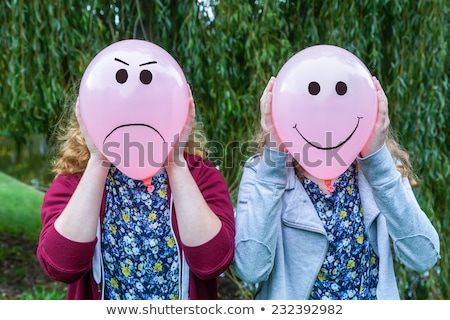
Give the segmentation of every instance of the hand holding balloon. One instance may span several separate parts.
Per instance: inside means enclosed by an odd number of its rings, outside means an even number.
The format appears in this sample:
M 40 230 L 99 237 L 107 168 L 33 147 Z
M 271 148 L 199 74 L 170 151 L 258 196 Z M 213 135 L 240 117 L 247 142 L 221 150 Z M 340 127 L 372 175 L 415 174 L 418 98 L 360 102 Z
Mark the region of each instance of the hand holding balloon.
M 101 163 L 107 165 L 109 168 L 109 162 L 106 157 L 102 154 L 91 140 L 87 132 L 85 124 L 80 114 L 80 109 L 79 98 L 78 96 L 76 103 L 75 112 L 77 121 L 80 127 L 80 130 L 86 143 L 88 149 L 90 154 L 90 159 L 95 161 L 96 160 Z
M 174 166 L 179 165 L 183 165 L 185 161 L 184 160 L 183 152 L 187 141 L 192 130 L 193 126 L 195 122 L 195 106 L 193 98 L 192 93 L 188 86 L 189 93 L 188 106 L 188 116 L 186 120 L 186 123 L 182 131 L 175 142 L 173 148 L 168 156 L 165 164 L 165 168 L 170 170 Z
M 272 91 L 275 83 L 275 77 L 271 77 L 260 99 L 261 119 L 261 127 L 264 133 L 265 139 L 265 144 L 268 148 L 272 148 L 284 152 L 284 147 L 280 139 L 276 133 L 273 122 L 272 117 L 272 99 L 273 95 Z
M 378 103 L 378 110 L 377 119 L 372 133 L 368 141 L 361 151 L 361 156 L 366 157 L 374 153 L 382 147 L 385 141 L 387 136 L 390 123 L 388 112 L 388 101 L 384 91 L 376 77 L 372 77 L 377 91 Z

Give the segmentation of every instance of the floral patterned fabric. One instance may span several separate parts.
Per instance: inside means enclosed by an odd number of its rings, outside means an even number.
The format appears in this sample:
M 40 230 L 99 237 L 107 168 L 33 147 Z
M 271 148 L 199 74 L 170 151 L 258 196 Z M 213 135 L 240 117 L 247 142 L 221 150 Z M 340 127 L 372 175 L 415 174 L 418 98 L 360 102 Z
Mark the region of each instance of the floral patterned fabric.
M 311 293 L 310 299 L 335 299 L 340 300 L 363 299 L 371 300 L 376 299 L 376 289 L 378 281 L 378 258 L 374 252 L 365 234 L 365 227 L 363 221 L 363 214 L 358 187 L 356 166 L 352 165 L 339 178 L 334 184 L 335 190 L 328 194 L 323 193 L 316 183 L 306 178 L 303 180 L 303 184 L 317 211 L 327 233 L 329 244 L 328 251 Z
M 178 299 L 179 293 L 179 259 L 177 243 L 171 228 L 171 220 L 167 194 L 167 177 L 165 173 L 153 177 L 151 182 L 155 189 L 150 194 L 143 182 L 129 178 L 121 173 L 118 169 L 112 167 L 108 175 L 106 185 L 107 194 L 106 198 L 105 217 L 103 223 L 102 250 L 104 263 L 105 277 L 105 299 L 150 300 L 164 299 L 162 300 Z

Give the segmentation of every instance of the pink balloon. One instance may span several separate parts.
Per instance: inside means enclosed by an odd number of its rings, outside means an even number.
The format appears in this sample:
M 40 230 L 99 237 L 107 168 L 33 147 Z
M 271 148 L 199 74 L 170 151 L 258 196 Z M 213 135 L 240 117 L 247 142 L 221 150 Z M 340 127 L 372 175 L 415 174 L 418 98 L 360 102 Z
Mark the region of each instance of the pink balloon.
M 163 165 L 186 123 L 188 114 L 189 88 L 182 70 L 173 57 L 158 45 L 142 40 L 123 40 L 110 45 L 97 54 L 87 67 L 82 79 L 79 92 L 80 114 L 92 141 L 108 160 L 126 175 L 134 179 L 148 181 Z
M 320 179 L 329 180 L 338 177 L 352 164 L 368 140 L 375 124 L 378 109 L 376 89 L 371 74 L 365 65 L 354 55 L 348 51 L 339 47 L 328 45 L 317 45 L 302 50 L 289 59 L 280 70 L 273 90 L 272 117 L 275 129 L 279 137 L 285 144 L 288 151 L 300 164 L 310 174 Z

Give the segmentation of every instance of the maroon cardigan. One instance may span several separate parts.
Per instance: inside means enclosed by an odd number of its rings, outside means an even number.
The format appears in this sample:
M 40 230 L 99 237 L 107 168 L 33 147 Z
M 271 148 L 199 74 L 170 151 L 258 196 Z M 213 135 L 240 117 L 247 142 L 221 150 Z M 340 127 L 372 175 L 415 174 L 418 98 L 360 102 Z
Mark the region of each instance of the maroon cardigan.
M 173 228 L 181 250 L 189 266 L 189 299 L 217 299 L 217 277 L 227 269 L 234 257 L 234 241 L 235 229 L 233 208 L 228 189 L 223 177 L 213 164 L 197 156 L 191 155 L 186 155 L 191 173 L 205 199 L 209 206 L 222 222 L 222 227 L 217 235 L 207 243 L 194 247 L 190 247 L 183 244 L 180 239 L 174 207 L 173 212 Z M 41 265 L 49 277 L 55 280 L 68 283 L 68 299 L 101 299 L 101 286 L 94 281 L 92 273 L 92 260 L 96 244 L 99 239 L 85 243 L 75 242 L 64 237 L 55 230 L 54 223 L 64 209 L 81 179 L 81 174 L 57 176 L 45 195 L 41 211 L 42 227 L 36 255 Z M 100 215 L 103 220 L 104 213 L 105 195 L 104 195 Z M 170 202 L 170 180 L 168 193 Z

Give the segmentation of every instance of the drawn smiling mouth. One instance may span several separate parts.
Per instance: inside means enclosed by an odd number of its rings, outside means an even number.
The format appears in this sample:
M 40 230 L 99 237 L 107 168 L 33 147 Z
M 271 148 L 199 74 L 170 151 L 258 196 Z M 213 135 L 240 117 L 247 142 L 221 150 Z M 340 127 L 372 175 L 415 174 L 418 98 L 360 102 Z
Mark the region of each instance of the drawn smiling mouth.
M 165 143 L 165 139 L 164 138 L 159 131 L 155 128 L 151 126 L 146 124 L 141 124 L 138 123 L 134 124 L 127 124 L 121 125 L 113 129 L 105 138 L 103 142 L 103 145 L 107 139 L 117 130 L 121 128 L 127 127 L 130 126 L 134 127 L 135 126 L 142 126 L 147 127 L 151 129 L 157 133 L 160 136 L 164 143 Z
M 355 127 L 349 136 L 344 140 L 335 146 L 329 147 L 323 147 L 319 145 L 315 144 L 311 142 L 303 136 L 300 132 L 297 127 L 297 122 L 293 127 L 297 132 L 307 143 L 315 148 L 322 150 L 330 150 L 335 149 L 340 147 L 348 141 L 353 135 L 356 131 L 359 125 L 360 119 L 364 118 L 362 117 L 356 117 L 358 118 L 357 123 Z

